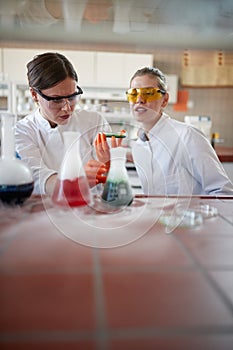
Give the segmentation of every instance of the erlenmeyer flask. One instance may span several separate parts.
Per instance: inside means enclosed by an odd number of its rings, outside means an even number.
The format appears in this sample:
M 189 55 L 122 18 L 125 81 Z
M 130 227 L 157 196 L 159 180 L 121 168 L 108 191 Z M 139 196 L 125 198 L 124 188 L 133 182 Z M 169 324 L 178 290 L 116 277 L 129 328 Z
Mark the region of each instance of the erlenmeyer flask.
M 118 207 L 123 206 L 127 206 L 131 204 L 133 200 L 133 196 L 131 187 L 129 181 L 129 179 L 125 165 L 126 159 L 126 149 L 122 147 L 117 147 L 115 148 L 111 148 L 110 152 L 111 154 L 111 163 L 109 171 L 107 178 L 102 195 L 102 200 L 113 206 Z
M 54 191 L 52 197 L 52 201 L 56 204 L 60 206 L 67 207 L 77 207 L 86 205 L 91 202 L 91 195 L 89 186 L 84 169 L 82 163 L 79 151 L 79 145 L 80 133 L 71 131 L 67 131 L 63 133 L 64 141 L 66 152 L 59 171 L 57 179 L 55 184 Z
M 30 196 L 32 192 L 34 187 L 34 183 L 32 173 L 29 167 L 21 160 L 16 158 L 15 153 L 15 140 L 14 135 L 15 115 L 6 112 L 1 114 L 1 148 L 0 171 L 0 200 L 8 204 L 21 204 Z

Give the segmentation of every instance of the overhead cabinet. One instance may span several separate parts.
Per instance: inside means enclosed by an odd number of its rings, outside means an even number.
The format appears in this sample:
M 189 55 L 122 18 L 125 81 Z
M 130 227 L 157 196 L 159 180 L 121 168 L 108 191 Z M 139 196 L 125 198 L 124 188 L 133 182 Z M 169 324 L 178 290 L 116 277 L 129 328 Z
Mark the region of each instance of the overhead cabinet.
M 19 82 L 23 84 L 27 84 L 27 70 L 26 66 L 27 64 L 34 56 L 43 52 L 43 50 L 29 49 L 22 49 L 8 48 L 3 50 L 2 58 L 3 62 L 3 71 L 6 76 L 7 76 L 9 81 L 14 82 Z
M 86 98 L 105 100 L 126 101 L 125 91 L 129 85 L 130 78 L 135 71 L 140 68 L 153 65 L 153 55 L 147 54 L 122 53 L 83 51 L 67 50 L 39 49 L 2 48 L 0 51 L 0 65 L 3 84 L 7 79 L 7 83 L 13 86 L 11 90 L 12 94 L 11 98 L 8 98 L 7 106 L 12 112 L 24 115 L 32 108 L 32 101 L 28 90 L 27 69 L 27 63 L 33 59 L 36 55 L 46 52 L 58 52 L 64 55 L 70 60 L 78 74 L 78 84 L 83 88 L 84 92 L 83 98 L 88 99 Z M 1 93 L 3 94 L 6 89 L 1 88 Z M 1 102 L 5 105 L 5 101 Z
M 58 52 L 63 54 L 71 61 L 78 73 L 79 81 L 83 86 L 92 86 L 93 83 L 94 85 L 95 75 L 94 71 L 95 67 L 95 52 L 74 51 L 54 50 L 42 49 L 38 50 L 34 49 L 7 49 L 3 49 L 2 59 L 3 61 L 3 72 L 8 75 L 8 79 L 12 82 L 16 83 L 27 84 L 27 70 L 26 66 L 28 62 L 32 60 L 35 55 L 47 52 Z
M 63 50 L 59 50 L 59 53 L 61 53 L 67 57 L 70 60 L 74 67 L 78 75 L 78 84 L 82 87 L 91 86 L 95 86 L 95 70 L 96 54 L 95 52 L 87 51 L 73 51 L 69 50 L 65 51 Z
M 32 60 L 34 56 L 46 52 L 59 52 L 64 55 L 70 60 L 78 74 L 78 83 L 83 89 L 84 93 L 82 97 L 84 101 L 88 99 L 94 100 L 121 101 L 126 101 L 126 91 L 130 84 L 130 79 L 137 70 L 146 66 L 153 67 L 153 55 L 149 54 L 124 53 L 114 52 L 104 52 L 84 51 L 66 50 L 30 49 L 8 48 L 1 48 L 0 62 L 2 77 L 4 77 L 3 81 L 7 79 L 7 83 L 10 83 L 12 87 L 11 91 L 12 95 L 7 104 L 8 108 L 10 103 L 12 112 L 24 115 L 33 108 L 32 101 L 28 90 L 27 71 L 27 63 Z M 170 96 L 170 103 L 175 103 L 177 96 L 177 76 L 170 76 L 168 78 L 168 84 Z M 2 89 L 2 94 L 4 93 L 5 89 Z
M 129 85 L 130 79 L 137 70 L 146 66 L 153 66 L 153 55 L 147 54 L 120 53 L 119 53 L 98 52 L 96 62 L 96 84 L 101 87 L 111 87 L 122 88 L 126 89 Z
M 153 65 L 153 55 L 147 54 L 120 53 L 100 52 L 67 50 L 29 49 L 20 49 L 2 48 L 2 69 L 4 73 L 8 75 L 8 79 L 12 82 L 18 82 L 27 84 L 27 72 L 26 65 L 35 55 L 43 53 L 47 51 L 54 52 L 58 51 L 66 56 L 73 64 L 78 74 L 80 85 L 86 87 L 127 88 L 129 85 L 129 79 L 136 70 L 147 65 L 149 66 Z

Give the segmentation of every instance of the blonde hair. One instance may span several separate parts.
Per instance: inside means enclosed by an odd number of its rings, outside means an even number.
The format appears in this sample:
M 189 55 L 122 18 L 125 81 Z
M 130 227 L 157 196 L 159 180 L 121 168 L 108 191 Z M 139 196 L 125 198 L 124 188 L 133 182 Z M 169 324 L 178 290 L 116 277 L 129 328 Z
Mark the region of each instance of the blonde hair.
M 151 76 L 157 80 L 158 84 L 158 88 L 162 90 L 167 91 L 167 84 L 165 76 L 158 68 L 150 67 L 144 67 L 144 68 L 137 70 L 134 74 L 130 80 L 130 87 L 132 82 L 132 81 L 135 77 L 140 76 L 148 75 Z

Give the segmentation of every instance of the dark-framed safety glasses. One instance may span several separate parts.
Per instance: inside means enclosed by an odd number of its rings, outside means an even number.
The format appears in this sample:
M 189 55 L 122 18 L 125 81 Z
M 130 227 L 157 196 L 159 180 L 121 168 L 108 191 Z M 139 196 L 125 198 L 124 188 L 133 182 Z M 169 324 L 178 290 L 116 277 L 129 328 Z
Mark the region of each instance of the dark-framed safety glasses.
M 75 105 L 81 94 L 83 94 L 83 93 L 82 89 L 78 86 L 77 87 L 77 91 L 74 93 L 70 95 L 64 96 L 55 96 L 57 97 L 48 96 L 44 94 L 38 89 L 34 89 L 39 95 L 47 101 L 48 101 L 49 107 L 50 108 L 54 109 L 58 109 L 62 108 L 66 105 L 67 101 L 71 107 L 72 106 Z
M 161 99 L 162 95 L 163 95 L 167 92 L 166 91 L 158 88 L 150 87 L 146 87 L 144 88 L 130 88 L 126 93 L 128 101 L 132 103 L 136 103 L 138 99 L 138 98 L 140 95 L 142 99 L 143 97 L 144 102 L 150 102 L 155 101 Z

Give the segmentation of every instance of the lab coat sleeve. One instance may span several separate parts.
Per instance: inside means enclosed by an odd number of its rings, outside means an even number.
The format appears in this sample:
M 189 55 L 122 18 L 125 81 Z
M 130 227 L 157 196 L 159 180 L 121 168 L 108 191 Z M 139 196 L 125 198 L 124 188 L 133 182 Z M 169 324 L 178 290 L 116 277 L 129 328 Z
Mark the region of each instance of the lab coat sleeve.
M 188 140 L 186 140 L 186 143 L 191 160 L 193 175 L 194 178 L 200 183 L 204 193 L 210 195 L 233 195 L 233 185 L 226 173 L 220 161 L 219 160 L 215 151 L 209 142 L 202 134 L 199 130 L 193 129 L 190 128 L 190 132 L 188 134 Z
M 16 151 L 19 155 L 22 161 L 24 161 L 31 169 L 33 173 L 34 185 L 34 189 L 33 194 L 45 194 L 45 184 L 48 178 L 52 175 L 58 173 L 54 169 L 50 169 L 44 164 L 41 153 L 42 152 L 39 146 L 36 141 L 37 139 L 36 135 L 33 134 L 35 131 L 23 124 L 17 123 L 15 133 L 16 147 Z

